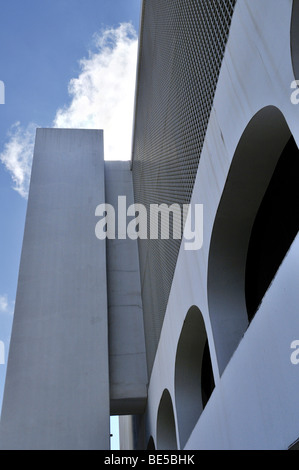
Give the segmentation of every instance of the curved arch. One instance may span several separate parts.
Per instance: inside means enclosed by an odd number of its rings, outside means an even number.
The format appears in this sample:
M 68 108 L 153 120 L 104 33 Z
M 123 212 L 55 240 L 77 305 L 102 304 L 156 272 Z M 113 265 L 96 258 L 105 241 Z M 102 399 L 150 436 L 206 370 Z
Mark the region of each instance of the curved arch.
M 297 145 L 293 137 L 291 137 L 282 152 L 255 218 L 250 237 L 247 255 L 245 278 L 245 296 L 249 322 L 253 319 L 268 289 L 297 234 L 299 229 L 299 153 Z
M 299 0 L 293 0 L 292 12 L 290 37 L 291 55 L 293 70 L 295 79 L 299 80 L 299 27 L 298 29 L 299 23 Z
M 162 395 L 159 406 L 158 410 L 157 423 L 157 436 L 156 440 L 158 450 L 177 450 L 177 441 L 176 434 L 174 413 L 173 409 L 172 400 L 169 392 L 166 388 Z
M 175 367 L 175 385 L 176 407 L 178 424 L 180 439 L 180 448 L 184 447 L 210 396 L 214 388 L 214 380 L 207 337 L 204 321 L 200 311 L 195 305 L 188 310 L 177 348 Z
M 246 268 L 248 248 L 252 230 L 256 216 L 272 177 L 278 161 L 286 145 L 290 138 L 291 134 L 283 115 L 277 107 L 269 106 L 259 111 L 248 124 L 239 142 L 232 161 L 215 219 L 212 233 L 209 256 L 208 279 L 208 296 L 210 316 L 220 375 L 225 368 L 249 324 L 247 310 L 245 291 Z

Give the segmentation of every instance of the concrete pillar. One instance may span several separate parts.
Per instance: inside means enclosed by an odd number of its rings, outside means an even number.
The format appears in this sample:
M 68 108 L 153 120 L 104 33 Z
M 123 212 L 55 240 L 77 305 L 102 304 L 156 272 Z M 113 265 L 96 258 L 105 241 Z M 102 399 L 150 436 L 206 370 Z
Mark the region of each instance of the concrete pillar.
M 103 146 L 102 131 L 86 130 L 38 129 L 37 133 L 17 293 L 0 430 L 0 449 L 109 449 L 109 389 L 106 267 L 106 243 L 97 239 L 95 235 L 95 207 L 105 201 Z
M 134 204 L 132 174 L 129 161 L 105 161 L 106 201 L 115 209 L 116 229 L 116 239 L 107 239 L 107 274 L 108 296 L 109 342 L 110 388 L 110 413 L 116 415 L 127 415 L 143 413 L 145 409 L 147 397 L 147 386 L 148 380 L 146 358 L 143 317 L 137 240 L 132 240 L 126 233 L 120 234 L 117 222 L 120 216 L 128 222 L 133 220 L 134 216 L 126 217 L 128 207 Z M 119 197 L 126 199 L 119 206 Z

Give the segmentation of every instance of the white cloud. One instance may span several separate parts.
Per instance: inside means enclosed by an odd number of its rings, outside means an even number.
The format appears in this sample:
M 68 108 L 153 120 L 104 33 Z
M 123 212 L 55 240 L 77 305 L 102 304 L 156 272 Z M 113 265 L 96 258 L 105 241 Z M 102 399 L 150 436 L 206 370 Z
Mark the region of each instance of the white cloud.
M 136 34 L 131 24 L 123 23 L 117 29 L 109 28 L 94 37 L 94 51 L 89 51 L 88 57 L 84 58 L 80 61 L 80 72 L 78 76 L 70 81 L 68 91 L 70 98 L 70 103 L 58 109 L 52 123 L 52 127 L 71 128 L 104 129 L 105 159 L 114 160 L 130 160 L 136 70 L 137 52 L 138 42 Z M 22 197 L 27 197 L 28 193 L 36 125 L 31 123 L 25 128 L 17 122 L 10 131 L 9 139 L 0 155 L 0 159 L 10 173 L 14 183 L 14 188 Z
M 58 110 L 54 122 L 54 127 L 104 129 L 105 153 L 105 159 L 121 160 L 130 158 L 130 151 L 132 130 L 137 51 L 137 36 L 131 24 L 121 24 L 119 28 L 106 30 L 101 34 L 95 36 L 96 52 L 89 53 L 89 57 L 80 60 L 81 72 L 78 78 L 72 79 L 69 85 L 69 93 L 72 98 L 70 105 Z
M 32 122 L 25 128 L 22 127 L 19 122 L 18 122 L 13 125 L 8 134 L 9 139 L 0 155 L 0 159 L 8 171 L 11 175 L 14 184 L 13 188 L 23 197 L 27 197 L 29 186 L 31 170 L 31 166 L 34 146 L 35 132 L 36 127 Z
M 5 294 L 0 294 L 0 314 L 6 313 L 7 314 L 13 314 L 14 310 L 14 301 L 10 301 L 8 300 L 8 296 Z
M 7 295 L 0 295 L 0 312 L 6 312 L 8 308 L 8 302 Z

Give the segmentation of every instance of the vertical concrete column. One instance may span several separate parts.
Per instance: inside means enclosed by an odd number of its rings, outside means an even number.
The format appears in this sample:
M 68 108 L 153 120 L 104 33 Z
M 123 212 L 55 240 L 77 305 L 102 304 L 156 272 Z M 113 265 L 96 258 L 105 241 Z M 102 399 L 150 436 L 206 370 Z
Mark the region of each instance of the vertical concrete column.
M 137 240 L 133 240 L 125 233 L 120 234 L 117 222 L 116 232 L 116 239 L 107 239 L 107 277 L 108 299 L 110 384 L 110 408 L 111 414 L 120 415 L 134 415 L 144 412 L 147 398 L 147 385 L 148 381 L 141 293 L 141 289 Z M 121 217 L 127 222 L 133 220 L 133 216 L 127 218 L 127 208 L 134 204 L 132 174 L 129 161 L 105 161 L 106 200 L 115 210 L 115 217 L 116 221 Z M 119 197 L 126 199 L 119 204 Z
M 31 182 L 21 260 L 14 318 L 0 430 L 0 449 L 109 449 L 109 394 L 106 265 L 106 250 L 105 241 L 101 242 L 95 236 L 95 207 L 105 201 L 103 143 L 102 131 L 86 130 L 38 129 L 36 139 Z

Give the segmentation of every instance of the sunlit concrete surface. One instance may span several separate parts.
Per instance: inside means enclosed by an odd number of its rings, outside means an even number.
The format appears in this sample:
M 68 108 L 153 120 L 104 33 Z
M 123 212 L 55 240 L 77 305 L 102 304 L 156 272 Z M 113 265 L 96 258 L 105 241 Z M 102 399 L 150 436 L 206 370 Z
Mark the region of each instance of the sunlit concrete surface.
M 103 144 L 102 131 L 84 130 L 38 129 L 37 133 L 17 293 L 13 327 L 8 364 L 0 431 L 0 449 L 109 449 L 109 394 L 106 253 L 106 244 L 95 237 L 94 228 L 95 223 L 94 212 L 96 206 L 105 200 Z

